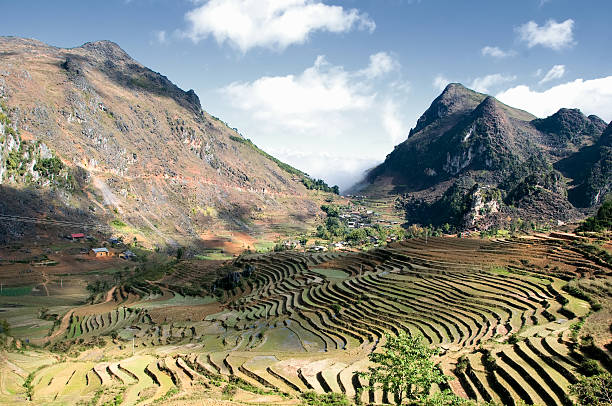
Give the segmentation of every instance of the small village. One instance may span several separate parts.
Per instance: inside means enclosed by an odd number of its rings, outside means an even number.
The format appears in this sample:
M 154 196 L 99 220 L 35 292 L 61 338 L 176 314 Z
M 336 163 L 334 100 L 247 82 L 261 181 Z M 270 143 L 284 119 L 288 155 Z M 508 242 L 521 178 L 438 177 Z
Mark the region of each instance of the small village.
M 136 259 L 136 254 L 130 250 L 126 248 L 122 237 L 112 237 L 102 243 L 101 246 L 93 246 L 86 252 L 82 249 L 80 254 L 86 254 L 92 257 L 99 258 L 116 257 L 127 260 L 132 260 Z M 92 236 L 88 236 L 84 233 L 73 233 L 64 237 L 72 242 L 83 241 L 88 241 L 93 243 L 98 241 Z

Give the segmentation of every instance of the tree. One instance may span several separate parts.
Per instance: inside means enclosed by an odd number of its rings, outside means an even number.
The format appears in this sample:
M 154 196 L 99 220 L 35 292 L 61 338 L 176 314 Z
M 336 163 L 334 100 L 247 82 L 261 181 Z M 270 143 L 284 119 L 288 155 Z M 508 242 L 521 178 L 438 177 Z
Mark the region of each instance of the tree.
M 413 402 L 423 402 L 427 399 L 431 385 L 447 382 L 450 378 L 442 373 L 431 358 L 439 353 L 438 348 L 430 348 L 425 344 L 424 339 L 421 335 L 412 336 L 401 330 L 398 335 L 385 334 L 386 340 L 381 353 L 370 353 L 369 358 L 375 365 L 368 368 L 368 372 L 362 372 L 358 375 L 365 378 L 370 382 L 368 388 L 374 390 L 380 387 L 394 394 L 396 403 L 400 405 L 404 399 Z
M 602 205 L 595 216 L 587 218 L 584 223 L 579 226 L 578 231 L 590 231 L 599 232 L 612 229 L 612 198 L 608 198 Z
M 9 323 L 5 320 L 0 320 L 0 334 L 9 335 L 10 333 L 10 328 Z
M 608 372 L 589 377 L 585 377 L 581 379 L 576 383 L 570 386 L 570 393 L 578 398 L 579 405 L 600 406 L 608 406 L 612 405 L 612 375 Z
M 357 243 L 361 242 L 366 240 L 367 236 L 367 233 L 365 229 L 361 228 L 357 229 L 355 229 L 350 232 L 346 237 L 347 240 L 356 242 Z

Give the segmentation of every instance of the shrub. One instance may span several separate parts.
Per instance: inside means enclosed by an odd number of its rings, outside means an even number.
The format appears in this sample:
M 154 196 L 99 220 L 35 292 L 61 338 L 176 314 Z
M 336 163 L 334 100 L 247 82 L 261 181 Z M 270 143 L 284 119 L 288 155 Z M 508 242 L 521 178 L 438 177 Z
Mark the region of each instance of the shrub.
M 576 231 L 588 231 L 599 232 L 612 229 L 612 198 L 608 198 L 602 205 L 595 216 L 587 218 L 581 225 Z
M 49 177 L 58 175 L 64 167 L 64 165 L 60 159 L 56 157 L 51 157 L 53 158 L 42 159 L 35 164 L 34 169 L 35 170 L 45 177 Z
M 521 339 L 516 333 L 515 333 L 508 338 L 507 343 L 510 344 L 515 344 L 522 340 Z
M 590 377 L 604 372 L 597 362 L 597 361 L 589 359 L 584 359 L 579 365 L 577 369 L 580 373 L 588 377 Z
M 351 404 L 344 394 L 334 393 L 318 394 L 314 392 L 309 391 L 302 394 L 301 396 L 303 405 L 322 406 L 347 406 Z
M 234 384 L 228 383 L 223 389 L 222 394 L 224 399 L 229 399 L 233 398 L 236 394 L 238 389 Z
M 609 406 L 612 402 L 612 375 L 609 373 L 604 373 L 589 377 L 585 377 L 575 384 L 570 386 L 570 393 L 577 397 L 580 405 L 599 406 Z

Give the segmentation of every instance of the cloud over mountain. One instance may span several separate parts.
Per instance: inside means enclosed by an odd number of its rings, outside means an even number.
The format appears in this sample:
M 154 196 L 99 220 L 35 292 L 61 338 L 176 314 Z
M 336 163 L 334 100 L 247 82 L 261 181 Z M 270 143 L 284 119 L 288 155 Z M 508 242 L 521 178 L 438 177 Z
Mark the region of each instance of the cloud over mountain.
M 608 122 L 612 120 L 612 75 L 601 78 L 588 80 L 578 79 L 552 87 L 541 92 L 536 91 L 525 85 L 521 85 L 510 88 L 496 95 L 499 100 L 511 106 L 526 110 L 540 117 L 545 117 L 552 114 L 563 107 L 572 106 L 580 109 L 586 114 L 595 114 Z
M 355 28 L 372 32 L 376 25 L 368 16 L 356 9 L 345 9 L 340 6 L 327 5 L 317 0 L 287 0 L 283 1 L 265 0 L 210 0 L 188 12 L 185 17 L 190 27 L 184 34 L 196 42 L 211 36 L 220 44 L 227 43 L 245 53 L 252 48 L 261 47 L 282 50 L 293 44 L 305 43 L 313 32 L 322 31 L 337 33 L 347 32 Z

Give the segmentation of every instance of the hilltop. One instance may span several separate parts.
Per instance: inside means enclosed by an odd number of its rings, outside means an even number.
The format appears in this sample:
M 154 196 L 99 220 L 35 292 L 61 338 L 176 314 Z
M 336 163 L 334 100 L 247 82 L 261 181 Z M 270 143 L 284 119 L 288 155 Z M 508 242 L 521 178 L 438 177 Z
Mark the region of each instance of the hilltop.
M 331 193 L 311 189 L 332 190 L 302 172 L 267 154 L 222 121 L 206 112 L 194 90 L 183 91 L 164 76 L 138 63 L 116 44 L 109 41 L 90 42 L 72 49 L 56 48 L 35 40 L 0 36 L 0 109 L 3 119 L 0 129 L 0 187 L 5 198 L 0 203 L 0 213 L 40 219 L 69 220 L 77 225 L 94 224 L 157 246 L 195 243 L 210 237 L 209 230 L 215 230 L 215 236 L 244 236 L 237 244 L 237 249 L 252 247 L 261 236 L 300 232 L 309 228 L 318 214 L 321 201 Z M 6 239 L 17 238 L 33 232 L 31 223 L 6 222 L 1 228 Z
M 450 84 L 419 119 L 405 141 L 395 147 L 382 164 L 370 170 L 366 178 L 351 192 L 376 197 L 397 197 L 396 203 L 405 210 L 408 222 L 439 225 L 446 223 L 460 229 L 469 228 L 484 229 L 502 227 L 526 221 L 555 225 L 580 219 L 600 205 L 611 190 L 612 176 L 610 137 L 612 127 L 596 116 L 586 116 L 578 109 L 562 109 L 550 117 L 539 119 L 527 112 L 507 106 L 492 97 L 469 89 L 460 84 Z

